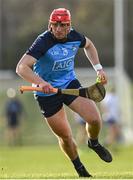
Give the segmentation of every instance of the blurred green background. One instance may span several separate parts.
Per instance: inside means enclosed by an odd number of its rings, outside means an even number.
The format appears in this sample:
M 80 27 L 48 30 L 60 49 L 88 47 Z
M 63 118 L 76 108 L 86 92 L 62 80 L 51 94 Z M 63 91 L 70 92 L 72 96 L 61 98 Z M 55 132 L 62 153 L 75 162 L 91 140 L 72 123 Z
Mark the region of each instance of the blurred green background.
M 18 89 L 20 85 L 30 85 L 19 78 L 15 72 L 16 65 L 21 57 L 29 47 L 38 35 L 47 29 L 49 16 L 54 8 L 64 7 L 70 10 L 72 17 L 72 26 L 81 33 L 90 38 L 94 43 L 98 51 L 101 63 L 104 66 L 109 78 L 109 85 L 115 85 L 119 96 L 122 116 L 122 129 L 124 136 L 124 141 L 118 146 L 109 148 L 112 150 L 115 159 L 112 165 L 108 166 L 97 160 L 96 156 L 90 153 L 85 145 L 80 147 L 79 150 L 84 161 L 96 177 L 97 178 L 133 178 L 132 170 L 133 166 L 132 160 L 133 156 L 133 120 L 132 122 L 133 116 L 133 63 L 132 59 L 133 55 L 132 47 L 133 37 L 133 0 L 47 0 L 0 0 L 0 178 L 54 178 L 54 176 L 57 178 L 75 178 L 75 173 L 68 162 L 57 147 L 57 140 L 47 126 L 32 93 L 26 93 L 21 95 Z M 21 101 L 24 106 L 25 112 L 22 117 L 21 132 L 17 146 L 9 148 L 6 135 L 7 130 L 5 114 L 5 105 L 8 99 L 7 95 L 7 91 L 9 88 L 13 88 L 17 91 L 17 96 Z M 95 82 L 96 75 L 81 49 L 79 52 L 75 62 L 78 76 L 84 86 L 87 86 Z M 123 8 L 123 20 L 122 25 L 124 45 L 120 57 L 116 57 L 116 53 L 115 44 L 120 30 L 119 28 L 116 36 L 115 31 L 115 13 L 118 12 L 115 8 L 115 2 L 121 3 Z M 74 137 L 76 137 L 77 129 L 77 124 L 74 119 L 72 112 L 66 107 L 69 121 L 71 125 Z M 100 136 L 101 142 L 103 142 L 106 135 L 106 129 L 104 126 Z M 51 166 L 51 161 L 54 161 L 53 166 Z M 66 169 L 66 174 L 59 174 L 65 172 Z M 48 165 L 46 168 L 46 161 Z M 54 175 L 49 174 L 53 172 Z M 34 171 L 38 170 L 38 173 Z M 57 158 L 57 156 L 62 158 Z
M 133 25 L 132 21 L 133 10 L 132 12 L 133 4 L 133 0 L 69 0 L 65 1 L 59 0 L 58 1 L 52 0 L 47 1 L 41 0 L 26 0 L 23 2 L 19 0 L 0 0 L 0 75 L 0 136 L 1 138 L 0 145 L 6 144 L 5 138 L 6 124 L 4 110 L 5 112 L 5 105 L 8 99 L 7 95 L 7 91 L 9 88 L 13 88 L 17 91 L 17 95 L 24 105 L 25 111 L 25 115 L 22 121 L 22 128 L 21 132 L 23 145 L 44 145 L 57 142 L 44 121 L 45 121 L 40 113 L 38 106 L 31 93 L 26 93 L 21 96 L 17 88 L 21 85 L 27 84 L 16 75 L 15 71 L 16 65 L 23 54 L 38 35 L 47 29 L 49 16 L 54 8 L 63 7 L 67 8 L 70 10 L 72 17 L 72 26 L 77 30 L 90 38 L 94 43 L 98 51 L 101 63 L 106 69 L 109 79 L 109 85 L 112 84 L 116 86 L 118 95 L 120 96 L 120 102 L 122 113 L 122 122 L 123 130 L 126 136 L 126 140 L 130 139 L 130 143 L 133 142 L 132 137 L 131 139 L 133 126 L 132 117 L 132 95 L 133 63 L 131 60 L 133 53 L 131 44 L 133 37 Z M 78 76 L 84 86 L 87 86 L 95 81 L 96 76 L 82 50 L 79 50 L 79 52 L 75 62 Z M 116 2 L 117 6 L 122 5 L 123 27 L 123 47 L 122 51 L 123 55 L 117 57 L 116 52 L 120 49 L 115 49 L 116 44 L 120 29 L 119 28 L 117 34 L 115 28 L 116 15 L 118 11 L 116 8 Z M 70 122 L 75 136 L 76 130 L 76 125 L 71 112 L 68 112 Z M 120 21 L 120 17 L 118 17 L 118 22 Z M 126 97 L 122 95 L 126 93 Z M 121 56 L 124 59 L 120 59 Z

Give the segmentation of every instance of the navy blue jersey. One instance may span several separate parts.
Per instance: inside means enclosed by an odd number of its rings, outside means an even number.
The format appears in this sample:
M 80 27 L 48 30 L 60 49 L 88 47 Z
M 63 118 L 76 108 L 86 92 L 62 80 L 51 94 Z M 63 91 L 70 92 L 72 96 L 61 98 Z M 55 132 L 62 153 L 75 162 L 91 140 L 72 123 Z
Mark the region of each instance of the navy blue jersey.
M 84 36 L 72 29 L 71 29 L 70 33 L 67 36 L 67 40 L 64 42 L 60 42 L 55 39 L 50 31 L 46 31 L 37 37 L 37 38 L 32 45 L 27 51 L 26 54 L 30 55 L 36 59 L 37 60 L 35 64 L 34 63 L 33 71 L 43 79 L 48 82 L 54 87 L 59 88 L 66 88 L 70 82 L 74 79 L 76 79 L 76 76 L 74 70 L 74 60 L 75 56 L 77 53 L 78 49 L 84 47 L 86 42 L 86 40 Z M 46 94 L 39 92 L 35 92 L 35 94 L 43 96 L 46 96 Z

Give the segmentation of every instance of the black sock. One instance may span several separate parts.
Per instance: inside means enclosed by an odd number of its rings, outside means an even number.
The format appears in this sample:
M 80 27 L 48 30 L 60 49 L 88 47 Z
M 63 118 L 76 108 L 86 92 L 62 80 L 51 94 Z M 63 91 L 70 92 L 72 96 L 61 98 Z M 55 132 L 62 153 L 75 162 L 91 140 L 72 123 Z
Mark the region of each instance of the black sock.
M 87 140 L 91 143 L 91 146 L 95 146 L 98 145 L 98 139 L 91 139 Z
M 83 165 L 80 160 L 79 157 L 79 156 L 74 160 L 72 162 L 74 166 L 76 170 L 77 169 L 78 169 L 83 166 Z

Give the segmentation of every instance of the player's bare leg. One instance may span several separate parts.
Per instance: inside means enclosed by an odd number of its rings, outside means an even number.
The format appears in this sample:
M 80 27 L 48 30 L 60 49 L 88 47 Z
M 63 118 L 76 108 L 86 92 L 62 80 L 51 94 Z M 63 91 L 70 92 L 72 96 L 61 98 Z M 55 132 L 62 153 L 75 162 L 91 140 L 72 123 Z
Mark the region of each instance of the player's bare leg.
M 95 103 L 91 100 L 85 98 L 79 97 L 78 96 L 69 106 L 69 107 L 81 116 L 87 123 L 86 128 L 89 139 L 88 142 L 88 146 L 92 149 L 98 154 L 101 159 L 107 162 L 111 162 L 112 161 L 112 157 L 108 150 L 104 148 L 104 147 L 99 144 L 98 139 L 99 133 L 101 129 L 102 123 L 102 121 L 98 110 Z
M 72 132 L 65 113 L 64 108 L 61 109 L 61 110 L 54 115 L 48 118 L 47 117 L 47 122 L 53 132 L 57 137 L 59 141 L 59 144 L 61 148 L 66 155 L 73 163 L 76 170 L 80 177 L 89 177 L 91 176 L 87 171 L 81 162 L 78 155 L 77 148 L 76 144 L 72 136 Z
M 75 159 L 77 156 L 77 148 L 75 143 L 72 137 L 72 132 L 68 122 L 67 119 L 64 109 L 62 108 L 60 111 L 51 117 L 47 118 L 47 121 L 50 127 L 54 133 L 57 137 L 59 141 L 59 143 L 62 149 L 65 153 L 66 155 L 70 157 L 71 160 Z

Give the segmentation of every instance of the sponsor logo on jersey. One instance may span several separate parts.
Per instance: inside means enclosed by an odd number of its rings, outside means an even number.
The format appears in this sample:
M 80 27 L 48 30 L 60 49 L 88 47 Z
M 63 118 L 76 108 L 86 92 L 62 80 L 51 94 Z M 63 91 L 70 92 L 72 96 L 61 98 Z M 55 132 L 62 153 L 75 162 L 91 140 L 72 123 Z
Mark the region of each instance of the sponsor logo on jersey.
M 73 55 L 72 57 L 71 57 L 57 61 L 55 61 L 53 66 L 52 71 L 60 71 L 68 69 L 70 67 L 71 67 L 74 57 Z
M 55 49 L 51 51 L 51 54 L 55 56 L 55 55 L 59 55 L 61 53 L 64 55 L 62 56 L 67 56 L 68 54 L 68 50 L 65 48 L 61 48 L 59 49 Z M 60 53 L 60 51 L 61 51 L 61 52 Z

